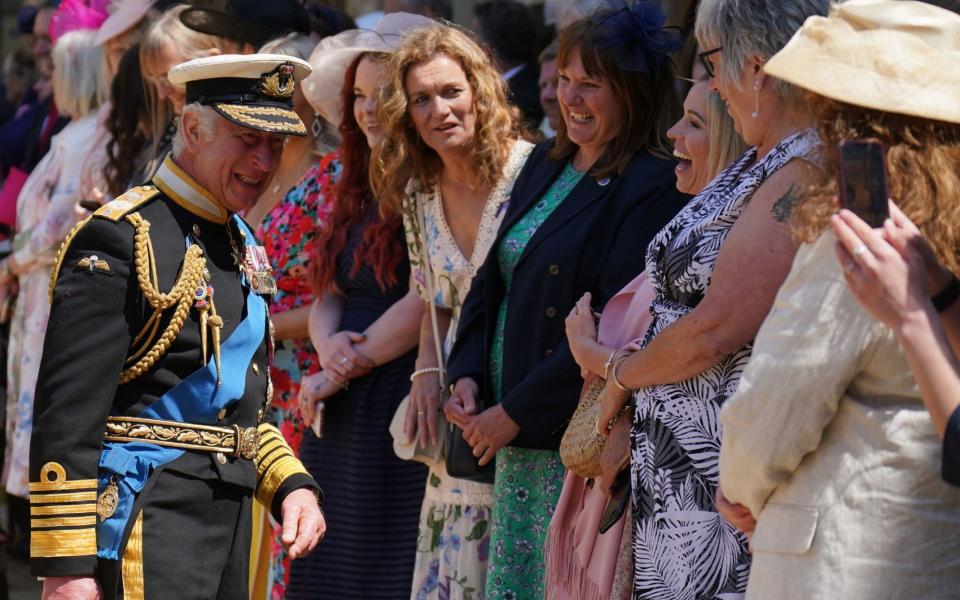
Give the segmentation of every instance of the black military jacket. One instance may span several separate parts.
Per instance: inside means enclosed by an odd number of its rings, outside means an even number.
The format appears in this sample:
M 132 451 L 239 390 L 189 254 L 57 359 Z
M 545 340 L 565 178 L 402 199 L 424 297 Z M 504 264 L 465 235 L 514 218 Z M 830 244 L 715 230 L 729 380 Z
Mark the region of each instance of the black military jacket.
M 147 370 L 128 383 L 118 383 L 122 371 L 137 361 L 127 361 L 139 344 L 136 339 L 146 328 L 154 309 L 146 299 L 137 276 L 137 262 L 155 265 L 155 288 L 164 293 L 171 292 L 183 265 L 188 241 L 203 250 L 217 311 L 223 322 L 221 339 L 226 341 L 246 314 L 246 292 L 234 254 L 243 250 L 243 236 L 233 219 L 169 157 L 151 184 L 134 189 L 101 208 L 67 238 L 53 276 L 52 304 L 37 387 L 30 462 L 31 496 L 32 520 L 31 571 L 40 576 L 92 574 L 96 564 L 97 486 L 98 468 L 107 416 L 135 416 L 202 366 L 200 312 L 191 308 L 175 338 Z M 187 451 L 164 468 L 198 478 L 221 481 L 248 488 L 279 517 L 279 506 L 288 492 L 301 487 L 318 488 L 274 427 L 260 424 L 260 452 L 256 462 L 219 453 Z M 269 387 L 268 349 L 270 337 L 268 319 L 264 319 L 265 337 L 246 369 L 243 396 L 218 415 L 217 425 L 256 427 L 262 418 Z M 135 247 L 135 229 L 129 215 L 137 215 L 149 224 L 152 257 Z M 173 308 L 164 311 L 155 335 L 159 338 L 174 314 Z

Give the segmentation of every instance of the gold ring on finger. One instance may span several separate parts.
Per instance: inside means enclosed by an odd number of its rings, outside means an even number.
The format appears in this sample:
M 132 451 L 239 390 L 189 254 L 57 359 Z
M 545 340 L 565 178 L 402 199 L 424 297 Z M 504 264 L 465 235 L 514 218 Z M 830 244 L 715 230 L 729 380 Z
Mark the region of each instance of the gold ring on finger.
M 868 247 L 864 244 L 860 244 L 851 250 L 851 255 L 856 258 L 862 255 L 868 251 Z

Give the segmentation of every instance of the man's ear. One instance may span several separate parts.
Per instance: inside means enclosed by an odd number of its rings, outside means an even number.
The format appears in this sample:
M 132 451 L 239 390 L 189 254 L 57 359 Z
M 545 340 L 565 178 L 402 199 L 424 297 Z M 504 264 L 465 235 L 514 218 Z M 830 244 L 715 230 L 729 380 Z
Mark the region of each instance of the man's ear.
M 202 143 L 203 134 L 200 119 L 197 114 L 191 111 L 182 113 L 180 127 L 183 133 L 183 137 L 186 148 L 191 154 L 196 154 Z

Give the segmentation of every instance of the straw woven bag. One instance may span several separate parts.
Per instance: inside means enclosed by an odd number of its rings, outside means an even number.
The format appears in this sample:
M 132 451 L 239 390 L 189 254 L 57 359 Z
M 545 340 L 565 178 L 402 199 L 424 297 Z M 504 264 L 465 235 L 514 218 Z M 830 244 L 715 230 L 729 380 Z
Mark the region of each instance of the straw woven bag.
M 585 384 L 576 409 L 561 440 L 560 449 L 561 460 L 565 467 L 583 478 L 595 478 L 601 474 L 601 465 L 600 460 L 607 438 L 597 432 L 597 422 L 601 411 L 600 395 L 605 386 L 605 380 L 598 377 L 592 377 Z

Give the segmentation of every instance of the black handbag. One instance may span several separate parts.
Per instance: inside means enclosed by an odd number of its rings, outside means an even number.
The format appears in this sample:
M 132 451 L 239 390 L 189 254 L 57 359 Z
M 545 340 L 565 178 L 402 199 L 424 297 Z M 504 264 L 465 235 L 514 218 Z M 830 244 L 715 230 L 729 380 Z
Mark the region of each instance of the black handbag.
M 473 455 L 473 449 L 464 438 L 462 429 L 453 423 L 449 423 L 445 447 L 445 461 L 448 474 L 453 477 L 483 483 L 494 483 L 495 459 L 481 467 L 478 463 L 478 458 Z

